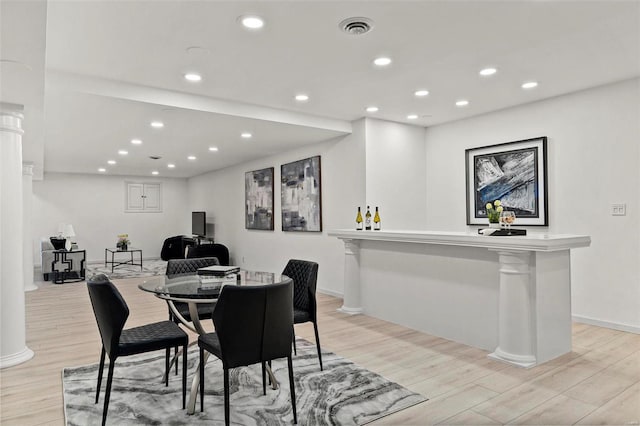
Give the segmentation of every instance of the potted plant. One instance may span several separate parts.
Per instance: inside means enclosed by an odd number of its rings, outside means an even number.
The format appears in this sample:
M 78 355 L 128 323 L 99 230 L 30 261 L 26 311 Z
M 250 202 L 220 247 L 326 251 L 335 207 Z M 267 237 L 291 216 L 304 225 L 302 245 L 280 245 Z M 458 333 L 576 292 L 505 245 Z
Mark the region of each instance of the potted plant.
M 130 241 L 128 238 L 128 234 L 119 234 L 118 236 L 118 240 L 116 246 L 118 250 L 123 251 L 127 251 Z
M 500 219 L 500 215 L 503 210 L 502 204 L 500 200 L 496 200 L 492 203 L 490 202 L 486 204 L 486 211 L 489 222 L 489 228 L 500 228 L 499 219 Z

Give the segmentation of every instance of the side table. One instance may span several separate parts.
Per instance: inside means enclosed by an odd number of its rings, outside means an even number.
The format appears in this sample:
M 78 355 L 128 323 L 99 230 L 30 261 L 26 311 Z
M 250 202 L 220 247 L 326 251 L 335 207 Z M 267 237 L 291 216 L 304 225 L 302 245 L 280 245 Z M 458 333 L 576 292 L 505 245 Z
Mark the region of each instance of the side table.
M 129 247 L 125 251 L 117 248 L 105 248 L 105 267 L 108 267 L 108 264 L 111 264 L 112 272 L 113 273 L 115 267 L 122 265 L 127 265 L 140 266 L 142 272 L 143 269 L 142 260 L 142 249 L 138 249 Z M 130 253 L 130 259 L 123 261 L 115 261 L 115 253 Z M 134 253 L 139 253 L 139 263 L 134 262 Z M 109 262 L 108 257 L 109 252 L 111 255 L 111 259 Z
M 85 280 L 85 274 L 86 250 L 75 250 L 71 251 L 63 250 L 54 250 L 53 253 L 54 257 L 52 263 L 52 281 L 56 284 L 62 284 L 68 282 L 77 282 Z M 59 269 L 59 265 L 64 265 L 64 269 Z M 79 269 L 77 264 L 79 260 Z

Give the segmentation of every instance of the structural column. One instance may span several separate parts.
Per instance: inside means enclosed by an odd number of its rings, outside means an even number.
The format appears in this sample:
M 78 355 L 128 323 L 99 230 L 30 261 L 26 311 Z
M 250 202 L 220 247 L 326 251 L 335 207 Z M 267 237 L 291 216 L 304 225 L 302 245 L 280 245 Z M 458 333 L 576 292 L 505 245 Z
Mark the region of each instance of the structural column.
M 23 208 L 23 232 L 24 236 L 23 259 L 24 291 L 32 291 L 38 288 L 34 283 L 34 270 L 33 249 L 32 226 L 32 209 L 33 187 L 33 169 L 34 165 L 31 163 L 23 163 L 22 168 Z
M 23 221 L 22 162 L 22 113 L 23 107 L 19 105 L 0 103 L 0 251 L 0 369 L 19 364 L 32 358 L 34 354 L 26 345 L 24 274 L 23 269 L 23 248 L 24 244 Z
M 531 252 L 511 251 L 498 251 L 499 257 L 500 288 L 499 293 L 499 310 L 498 319 L 499 323 L 498 348 L 488 357 L 523 367 L 530 367 L 536 364 L 534 341 L 533 300 L 530 262 L 532 258 Z
M 343 290 L 343 306 L 337 310 L 341 312 L 351 314 L 359 314 L 363 312 L 362 306 L 361 295 L 360 274 L 359 257 L 360 249 L 358 240 L 348 239 L 344 239 L 345 249 L 344 289 Z

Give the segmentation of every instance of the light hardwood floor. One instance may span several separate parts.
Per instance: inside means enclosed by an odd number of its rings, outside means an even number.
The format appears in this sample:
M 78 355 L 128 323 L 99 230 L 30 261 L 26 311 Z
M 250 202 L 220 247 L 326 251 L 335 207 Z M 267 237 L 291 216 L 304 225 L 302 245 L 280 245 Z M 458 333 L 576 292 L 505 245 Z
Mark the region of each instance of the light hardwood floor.
M 484 351 L 362 315 L 349 316 L 336 312 L 342 300 L 319 294 L 319 326 L 322 346 L 429 398 L 426 402 L 379 420 L 375 424 L 405 425 L 449 424 L 466 425 L 520 424 L 543 425 L 596 424 L 611 425 L 640 424 L 640 335 L 580 324 L 573 326 L 573 349 L 571 353 L 532 369 L 520 369 L 487 359 Z M 27 317 L 27 343 L 36 356 L 24 364 L 0 371 L 0 424 L 5 425 L 63 425 L 61 371 L 63 367 L 95 363 L 99 360 L 100 342 L 85 283 L 72 283 L 61 285 L 44 284 L 38 291 L 26 293 Z M 152 295 L 137 289 L 138 279 L 115 281 L 129 305 L 131 312 L 127 327 L 166 319 L 166 305 Z M 313 341 L 313 328 L 309 325 L 298 325 L 295 334 Z

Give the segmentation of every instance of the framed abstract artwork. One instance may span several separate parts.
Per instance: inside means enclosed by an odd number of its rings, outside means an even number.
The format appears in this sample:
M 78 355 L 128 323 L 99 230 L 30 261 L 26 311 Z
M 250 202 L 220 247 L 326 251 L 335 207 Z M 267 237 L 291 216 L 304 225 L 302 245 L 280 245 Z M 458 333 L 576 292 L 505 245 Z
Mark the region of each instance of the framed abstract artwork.
M 274 208 L 274 167 L 244 173 L 245 174 L 245 229 L 266 230 L 274 230 L 274 218 L 273 214 Z
M 313 157 L 281 165 L 281 195 L 282 231 L 305 231 L 318 232 L 322 231 L 321 186 L 321 165 L 320 156 Z
M 515 213 L 517 225 L 548 226 L 548 217 L 546 136 L 530 139 L 470 149 L 466 149 L 466 191 L 467 225 L 483 225 L 488 223 L 486 204 L 500 199 L 504 209 Z

